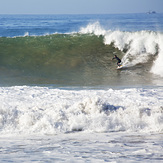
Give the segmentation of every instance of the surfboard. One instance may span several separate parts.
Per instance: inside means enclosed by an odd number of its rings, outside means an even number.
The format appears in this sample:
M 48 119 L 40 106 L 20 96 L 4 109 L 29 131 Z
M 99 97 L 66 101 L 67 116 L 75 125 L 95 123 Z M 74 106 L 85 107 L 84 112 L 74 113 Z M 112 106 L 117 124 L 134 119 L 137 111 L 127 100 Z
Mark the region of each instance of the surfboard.
M 122 69 L 123 67 L 123 65 L 121 65 L 116 68 L 118 69 Z

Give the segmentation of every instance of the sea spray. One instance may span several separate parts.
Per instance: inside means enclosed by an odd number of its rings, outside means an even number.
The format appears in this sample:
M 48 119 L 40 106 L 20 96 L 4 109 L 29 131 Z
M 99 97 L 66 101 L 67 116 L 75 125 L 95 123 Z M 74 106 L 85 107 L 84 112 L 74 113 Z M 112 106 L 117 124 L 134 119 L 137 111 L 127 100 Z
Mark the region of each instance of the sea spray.
M 155 73 L 163 77 L 163 64 L 162 66 L 163 60 L 163 34 L 160 34 L 158 37 L 157 42 L 159 46 L 159 53 L 156 60 L 155 61 L 153 67 L 152 66 L 151 72 Z

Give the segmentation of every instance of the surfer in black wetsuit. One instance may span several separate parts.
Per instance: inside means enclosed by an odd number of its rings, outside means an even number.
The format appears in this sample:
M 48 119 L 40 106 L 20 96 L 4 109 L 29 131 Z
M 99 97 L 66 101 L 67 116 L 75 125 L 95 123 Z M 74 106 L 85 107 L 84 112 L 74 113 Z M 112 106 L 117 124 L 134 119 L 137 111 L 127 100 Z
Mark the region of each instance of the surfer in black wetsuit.
M 118 61 L 117 64 L 118 66 L 122 65 L 119 63 L 121 63 L 121 59 L 120 59 L 115 55 L 112 59 L 112 60 L 115 59 Z

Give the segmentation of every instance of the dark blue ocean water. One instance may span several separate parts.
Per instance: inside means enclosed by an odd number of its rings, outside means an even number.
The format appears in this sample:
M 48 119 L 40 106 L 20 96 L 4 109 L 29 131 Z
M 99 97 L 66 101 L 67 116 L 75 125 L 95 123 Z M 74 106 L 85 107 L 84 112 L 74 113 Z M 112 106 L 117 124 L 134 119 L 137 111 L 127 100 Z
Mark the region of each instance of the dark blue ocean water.
M 56 33 L 62 33 L 77 32 L 81 29 L 80 28 L 85 26 L 89 24 L 90 23 L 99 22 L 105 30 L 109 30 L 132 31 L 139 31 L 143 30 L 158 31 L 163 31 L 163 14 L 149 14 L 143 13 L 145 14 L 121 14 L 99 15 L 0 15 L 0 36 L 3 37 L 7 37 L 22 36 L 28 33 L 30 35 L 40 35 Z

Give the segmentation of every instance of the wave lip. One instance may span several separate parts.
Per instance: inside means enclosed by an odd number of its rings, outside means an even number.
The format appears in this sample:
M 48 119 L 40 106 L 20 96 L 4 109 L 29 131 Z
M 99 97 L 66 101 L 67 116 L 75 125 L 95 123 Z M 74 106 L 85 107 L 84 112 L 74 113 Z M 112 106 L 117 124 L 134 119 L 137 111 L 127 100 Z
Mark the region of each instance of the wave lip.
M 159 54 L 157 58 L 154 63 L 153 68 L 152 66 L 151 72 L 152 72 L 163 77 L 163 63 L 162 65 L 163 61 L 163 34 L 161 35 L 159 35 L 158 38 L 159 52 Z
M 84 34 L 88 34 L 88 33 L 92 34 L 92 33 L 96 35 L 105 35 L 106 31 L 106 30 L 102 28 L 102 27 L 98 21 L 96 21 L 96 22 L 92 24 L 93 23 L 90 23 L 85 27 L 80 28 L 79 33 Z

